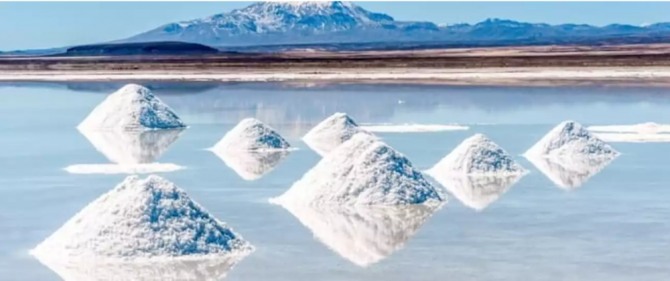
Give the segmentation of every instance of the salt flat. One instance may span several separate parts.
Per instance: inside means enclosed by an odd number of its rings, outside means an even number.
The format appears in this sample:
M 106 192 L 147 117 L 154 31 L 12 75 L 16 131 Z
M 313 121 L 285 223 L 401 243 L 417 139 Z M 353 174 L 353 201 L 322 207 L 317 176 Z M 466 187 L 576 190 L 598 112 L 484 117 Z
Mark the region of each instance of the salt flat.
M 559 281 L 567 279 L 627 281 L 632 280 L 662 280 L 670 275 L 670 257 L 657 250 L 670 248 L 669 164 L 666 158 L 669 143 L 657 142 L 642 143 L 620 142 L 610 144 L 622 155 L 609 163 L 587 162 L 580 166 L 529 162 L 521 155 L 563 120 L 574 119 L 586 126 L 653 122 L 670 125 L 670 88 L 593 86 L 527 87 L 360 84 L 212 83 L 139 82 L 149 88 L 189 125 L 171 145 L 172 136 L 161 137 L 150 134 L 99 138 L 83 135 L 75 128 L 92 109 L 126 82 L 51 83 L 0 83 L 0 131 L 8 132 L 0 140 L 0 276 L 17 281 L 106 280 L 220 280 L 226 274 L 225 281 L 369 280 L 439 280 L 445 276 L 457 280 L 536 280 Z M 40 263 L 27 252 L 53 233 L 80 210 L 124 180 L 125 174 L 70 174 L 62 168 L 79 163 L 111 163 L 115 162 L 172 163 L 187 168 L 159 175 L 183 189 L 192 199 L 241 235 L 257 249 L 236 263 L 157 264 L 111 267 L 77 264 L 60 267 Z M 485 134 L 529 172 L 518 180 L 502 177 L 462 177 L 446 183 L 447 203 L 438 210 L 413 211 L 407 207 L 382 209 L 364 207 L 321 209 L 288 209 L 268 203 L 268 199 L 280 196 L 323 158 L 301 139 L 311 128 L 335 112 L 345 112 L 362 124 L 460 124 L 470 129 L 424 133 L 374 133 L 385 143 L 407 157 L 418 171 L 427 170 L 455 149 L 462 141 L 477 133 Z M 296 149 L 277 162 L 253 155 L 227 163 L 205 148 L 211 147 L 244 118 L 257 118 L 278 131 Z M 265 162 L 273 169 L 263 175 Z
M 375 81 L 379 82 L 408 81 L 429 81 L 458 84 L 478 83 L 485 84 L 516 84 L 546 82 L 603 81 L 621 80 L 630 82 L 643 81 L 663 83 L 665 79 L 670 78 L 670 67 L 564 67 L 560 68 L 542 67 L 510 67 L 508 68 L 355 68 L 347 69 L 309 69 L 291 68 L 279 71 L 257 69 L 245 70 L 235 69 L 213 70 L 184 70 L 176 71 L 172 70 L 156 71 L 147 70 L 135 71 L 118 70 L 114 71 L 69 71 L 65 70 L 47 71 L 0 71 L 0 81 L 162 81 L 207 81 L 236 82 L 307 81 Z

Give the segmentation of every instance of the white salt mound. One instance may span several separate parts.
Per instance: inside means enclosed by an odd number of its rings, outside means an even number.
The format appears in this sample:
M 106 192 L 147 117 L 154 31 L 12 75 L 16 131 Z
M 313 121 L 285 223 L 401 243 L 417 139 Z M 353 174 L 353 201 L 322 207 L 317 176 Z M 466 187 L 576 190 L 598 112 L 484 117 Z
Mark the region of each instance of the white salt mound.
M 406 157 L 373 136 L 363 133 L 355 135 L 327 155 L 281 196 L 271 199 L 271 202 L 281 204 L 346 205 L 362 204 L 368 205 L 438 204 L 444 199 L 433 186 L 415 169 Z
M 133 260 L 175 258 L 195 259 L 207 257 L 221 257 L 226 255 L 246 253 L 252 250 L 252 246 L 224 224 L 212 216 L 202 207 L 190 199 L 186 193 L 174 184 L 160 177 L 152 175 L 144 179 L 133 176 L 128 177 L 113 189 L 92 202 L 68 221 L 58 230 L 32 250 L 32 254 L 40 257 L 82 261 L 99 260 Z
M 670 142 L 670 134 L 664 133 L 594 133 L 595 136 L 604 141 L 611 142 L 617 142 L 640 143 L 655 143 Z
M 408 240 L 412 237 L 440 206 L 413 205 L 405 206 L 365 206 L 361 205 L 349 206 L 288 205 L 284 207 L 296 217 L 307 228 L 312 231 L 314 237 L 340 256 L 361 267 L 366 267 L 378 262 L 389 256 L 398 250 L 402 249 Z
M 477 134 L 465 140 L 460 144 L 449 154 L 441 160 L 432 168 L 428 172 L 431 176 L 448 175 L 515 175 L 525 173 L 525 169 L 515 162 L 509 154 L 499 146 L 482 134 Z
M 469 126 L 454 125 L 426 124 L 367 124 L 359 127 L 367 131 L 375 133 L 426 133 L 430 132 L 453 131 L 468 130 Z
M 344 113 L 335 113 L 318 124 L 307 133 L 303 138 L 303 140 L 308 146 L 321 155 L 325 155 L 333 150 L 343 143 L 350 139 L 354 135 L 360 133 L 369 133 L 363 129 L 350 117 Z
M 587 129 L 592 132 L 621 133 L 630 133 L 647 134 L 670 133 L 670 125 L 664 124 L 660 124 L 652 122 L 643 123 L 630 125 L 613 125 L 595 126 L 591 126 Z
M 564 121 L 554 128 L 524 154 L 527 158 L 534 157 L 566 158 L 587 155 L 590 157 L 597 157 L 612 158 L 618 156 L 619 153 L 606 143 L 595 136 L 580 124 L 573 121 Z
M 78 128 L 82 130 L 132 130 L 165 129 L 184 128 L 186 126 L 178 116 L 165 104 L 158 98 L 153 95 L 150 90 L 142 86 L 134 84 L 128 84 L 110 95 L 90 113 L 86 119 L 79 124 Z
M 232 150 L 237 151 L 261 151 L 284 150 L 290 148 L 290 144 L 271 127 L 254 118 L 248 118 L 241 121 L 222 138 L 211 150 L 218 151 Z
M 131 174 L 135 175 L 139 174 L 166 173 L 173 172 L 185 169 L 186 167 L 171 163 L 148 163 L 144 164 L 76 164 L 70 165 L 64 168 L 65 171 L 72 174 Z

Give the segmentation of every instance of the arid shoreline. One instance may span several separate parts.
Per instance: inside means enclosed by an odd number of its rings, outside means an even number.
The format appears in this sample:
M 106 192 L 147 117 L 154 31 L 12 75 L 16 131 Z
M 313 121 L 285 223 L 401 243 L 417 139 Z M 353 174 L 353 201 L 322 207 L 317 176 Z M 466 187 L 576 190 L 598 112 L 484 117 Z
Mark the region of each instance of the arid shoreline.
M 524 84 L 543 85 L 605 82 L 609 83 L 670 84 L 670 45 L 644 45 L 591 48 L 586 50 L 575 47 L 530 47 L 431 50 L 415 51 L 317 52 L 293 52 L 274 54 L 244 54 L 204 56 L 131 56 L 109 57 L 0 57 L 0 81 L 227 81 L 312 81 L 343 82 L 350 81 L 384 83 L 421 83 L 493 85 L 510 84 Z

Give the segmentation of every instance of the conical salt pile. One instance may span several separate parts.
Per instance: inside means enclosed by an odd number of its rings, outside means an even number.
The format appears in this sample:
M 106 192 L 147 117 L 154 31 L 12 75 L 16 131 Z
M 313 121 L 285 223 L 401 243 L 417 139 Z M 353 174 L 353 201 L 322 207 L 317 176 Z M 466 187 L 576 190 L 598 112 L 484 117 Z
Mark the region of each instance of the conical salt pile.
M 150 90 L 142 86 L 134 84 L 128 84 L 110 95 L 89 114 L 77 127 L 81 130 L 135 130 L 184 128 L 186 126 L 178 116 L 173 111 L 158 98 L 153 95 Z
M 444 175 L 516 175 L 525 173 L 525 171 L 520 165 L 516 163 L 508 153 L 499 146 L 482 134 L 477 134 L 465 140 L 459 145 L 449 154 L 441 160 L 432 168 L 428 172 L 431 176 Z
M 360 128 L 354 120 L 345 113 L 335 113 L 318 124 L 313 128 L 303 137 L 303 141 L 314 150 L 321 155 L 324 155 L 330 152 L 349 139 L 354 135 L 358 133 L 368 133 L 364 129 Z
M 263 151 L 284 150 L 290 148 L 290 144 L 271 127 L 254 118 L 248 118 L 241 121 L 222 138 L 212 149 L 216 151 L 232 150 L 239 151 Z
M 596 137 L 579 123 L 572 121 L 564 121 L 555 127 L 523 155 L 527 157 L 541 157 L 562 158 L 579 157 L 586 156 L 590 157 L 613 158 L 620 154 L 608 144 Z
M 379 205 L 432 204 L 439 204 L 444 199 L 433 186 L 415 169 L 406 157 L 373 136 L 366 134 L 357 134 L 327 155 L 314 167 L 309 171 L 285 193 L 277 198 L 271 199 L 271 202 L 283 204 L 346 205 L 350 204 Z
M 160 177 L 153 175 L 143 179 L 133 176 L 128 177 L 113 189 L 92 202 L 68 221 L 59 229 L 35 248 L 31 253 L 46 259 L 54 258 L 71 260 L 133 260 L 147 258 L 191 258 L 216 257 L 249 252 L 253 247 L 224 224 L 212 216 L 198 204 L 191 200 L 185 192 L 174 184 Z

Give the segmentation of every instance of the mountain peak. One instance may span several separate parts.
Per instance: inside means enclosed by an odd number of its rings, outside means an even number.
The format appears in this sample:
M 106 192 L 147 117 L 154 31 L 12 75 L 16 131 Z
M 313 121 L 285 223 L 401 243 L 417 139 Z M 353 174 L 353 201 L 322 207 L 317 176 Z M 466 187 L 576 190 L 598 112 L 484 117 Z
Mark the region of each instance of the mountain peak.
M 240 41 L 249 40 L 257 41 L 259 37 L 274 37 L 265 40 L 275 44 L 283 40 L 293 41 L 308 40 L 314 40 L 315 36 L 329 36 L 335 33 L 343 34 L 347 32 L 363 32 L 368 30 L 388 28 L 392 30 L 402 29 L 403 25 L 395 21 L 391 16 L 381 13 L 372 12 L 350 2 L 336 1 L 329 2 L 258 2 L 242 8 L 204 18 L 168 24 L 142 34 L 132 37 L 125 41 L 133 42 L 160 41 L 172 40 L 199 43 L 209 45 L 238 45 Z
M 614 38 L 619 41 L 622 36 L 648 36 L 648 40 L 656 40 L 670 36 L 670 25 L 650 25 L 646 27 L 637 27 L 626 25 L 611 25 L 602 27 L 569 24 L 559 25 L 523 22 L 505 19 L 491 18 L 478 23 L 443 26 L 439 26 L 431 22 L 409 21 L 398 21 L 386 14 L 369 11 L 351 2 L 339 1 L 327 2 L 257 2 L 243 8 L 198 19 L 167 24 L 116 43 L 179 41 L 221 47 L 261 45 L 279 45 L 390 42 L 441 42 L 458 45 L 476 44 L 483 42 L 507 45 L 515 40 L 523 44 L 550 44 L 571 42 L 582 43 L 597 42 Z
M 307 9 L 316 8 L 324 9 L 329 8 L 339 8 L 346 7 L 353 8 L 358 6 L 350 2 L 336 1 L 262 1 L 251 5 L 272 6 L 294 7 L 297 8 L 309 8 Z

